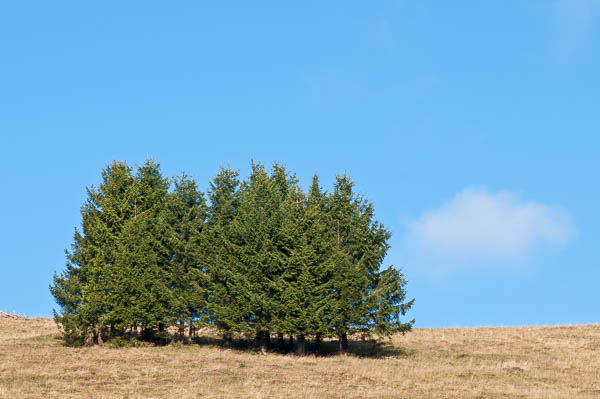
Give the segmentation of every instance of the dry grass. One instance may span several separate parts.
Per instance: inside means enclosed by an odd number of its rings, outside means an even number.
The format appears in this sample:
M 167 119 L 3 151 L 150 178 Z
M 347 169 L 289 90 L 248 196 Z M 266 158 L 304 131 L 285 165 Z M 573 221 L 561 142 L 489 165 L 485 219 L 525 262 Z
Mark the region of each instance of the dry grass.
M 0 398 L 193 398 L 197 397 L 298 398 L 600 398 L 600 325 L 549 327 L 418 329 L 404 336 L 394 337 L 390 344 L 377 348 L 371 343 L 352 342 L 353 355 L 296 358 L 289 355 L 270 354 L 263 356 L 249 350 L 224 349 L 213 345 L 172 345 L 161 347 L 127 348 L 116 349 L 107 347 L 67 348 L 57 338 L 57 328 L 50 319 L 0 319 Z

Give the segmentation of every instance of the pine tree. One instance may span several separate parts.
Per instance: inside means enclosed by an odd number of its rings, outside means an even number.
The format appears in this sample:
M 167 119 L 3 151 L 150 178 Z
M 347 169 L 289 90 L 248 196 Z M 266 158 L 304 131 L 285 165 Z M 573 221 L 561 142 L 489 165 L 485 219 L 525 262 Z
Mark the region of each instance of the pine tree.
M 162 331 L 174 321 L 170 310 L 174 307 L 173 276 L 170 263 L 172 255 L 171 247 L 173 234 L 167 213 L 169 181 L 161 175 L 160 165 L 149 159 L 146 163 L 138 168 L 134 186 L 133 213 L 126 222 L 122 233 L 119 237 L 117 249 L 117 258 L 114 267 L 109 268 L 107 297 L 111 305 L 106 316 L 121 335 L 127 327 L 140 326 L 146 339 L 152 337 L 155 329 Z
M 311 300 L 304 296 L 303 288 L 309 282 L 301 283 L 301 275 L 308 262 L 307 256 L 309 256 L 305 238 L 306 223 L 305 218 L 305 195 L 297 186 L 281 204 L 280 208 L 282 217 L 279 238 L 279 251 L 284 262 L 281 272 L 277 274 L 275 280 L 277 289 L 273 299 L 276 303 L 276 310 L 275 327 L 278 333 L 286 333 L 292 336 L 297 336 L 298 351 L 303 353 L 304 343 L 304 338 L 308 333 L 308 323 L 306 319 L 305 302 Z M 307 276 L 303 276 L 305 281 Z
M 279 291 L 277 283 L 277 275 L 281 273 L 283 265 L 282 256 L 277 246 L 277 239 L 281 223 L 281 215 L 280 208 L 281 198 L 277 193 L 277 188 L 266 172 L 263 165 L 252 163 L 252 172 L 249 179 L 242 188 L 242 198 L 238 214 L 233 224 L 235 260 L 237 264 L 237 273 L 241 274 L 243 280 L 246 284 L 244 297 L 247 301 L 247 308 L 248 312 L 245 316 L 244 328 L 248 331 L 254 331 L 260 342 L 262 351 L 267 351 L 267 335 L 277 324 L 276 318 L 278 307 L 275 299 Z
M 209 305 L 212 321 L 218 329 L 222 331 L 226 339 L 230 339 L 234 332 L 243 332 L 245 328 L 244 321 L 248 312 L 248 302 L 246 296 L 248 283 L 238 267 L 238 263 L 234 251 L 234 242 L 233 221 L 237 217 L 241 201 L 240 183 L 238 178 L 239 173 L 229 168 L 222 168 L 210 184 L 208 195 L 210 203 L 207 224 L 207 251 L 210 280 Z
M 241 185 L 236 171 L 222 168 L 210 184 L 208 193 L 209 207 L 193 180 L 184 174 L 175 181 L 171 193 L 169 180 L 163 177 L 159 165 L 150 159 L 134 172 L 124 163 L 114 162 L 103 171 L 101 185 L 87 189 L 88 198 L 81 209 L 82 220 L 81 231 L 76 228 L 65 271 L 55 275 L 50 290 L 61 310 L 54 317 L 63 328 L 66 341 L 73 344 L 101 344 L 105 339 L 137 332 L 140 327 L 142 339 L 166 338 L 168 326 L 178 326 L 181 337 L 188 322 L 191 336 L 196 325 L 214 324 L 228 340 L 235 333 L 255 336 L 264 352 L 268 348 L 270 334 L 276 331 L 280 348 L 284 347 L 284 334 L 297 338 L 297 354 L 303 356 L 306 338 L 314 336 L 316 351 L 323 336 L 338 336 L 341 350 L 346 350 L 348 333 L 358 332 L 382 336 L 410 330 L 414 321 L 404 322 L 400 320 L 415 302 L 406 300 L 405 281 L 402 272 L 394 268 L 380 269 L 389 248 L 390 231 L 376 220 L 373 205 L 354 193 L 354 183 L 346 176 L 337 176 L 331 194 L 323 193 L 316 175 L 306 195 L 299 186 L 297 177 L 280 164 L 274 164 L 269 174 L 261 164 L 252 163 L 252 174 Z
M 396 332 L 405 332 L 411 329 L 414 320 L 402 324 L 399 316 L 404 314 L 412 307 L 414 300 L 405 303 L 405 292 L 404 287 L 406 283 L 402 273 L 392 267 L 383 270 L 379 270 L 389 249 L 388 241 L 391 236 L 389 230 L 374 218 L 374 206 L 366 201 L 361 201 L 359 216 L 357 223 L 359 234 L 354 246 L 357 256 L 354 261 L 364 270 L 367 283 L 362 289 L 363 300 L 359 309 L 359 318 L 355 325 L 356 329 L 367 335 L 374 333 L 380 336 L 389 335 Z
M 185 323 L 188 320 L 192 333 L 195 324 L 205 325 L 209 322 L 208 307 L 208 295 L 210 287 L 210 281 L 207 256 L 208 238 L 205 226 L 207 215 L 206 203 L 203 194 L 197 190 L 196 182 L 184 174 L 174 181 L 174 190 L 169 196 L 167 208 L 167 219 L 172 236 L 170 238 L 170 285 L 173 295 L 173 307 L 171 311 L 172 317 L 177 321 L 181 337 L 184 333 Z
M 332 309 L 331 328 L 339 340 L 340 351 L 347 349 L 347 334 L 360 317 L 358 308 L 362 306 L 362 289 L 366 284 L 366 276 L 355 261 L 357 255 L 355 246 L 357 230 L 356 221 L 358 219 L 359 205 L 356 200 L 353 190 L 353 182 L 346 176 L 337 176 L 333 191 L 328 198 L 329 214 L 330 240 L 335 243 L 332 255 L 335 270 L 332 277 L 332 289 L 330 301 Z
M 299 188 L 294 189 L 282 206 L 284 218 L 282 229 L 290 241 L 289 245 L 291 249 L 282 277 L 283 286 L 279 305 L 283 312 L 280 318 L 284 331 L 297 337 L 297 355 L 304 355 L 304 346 L 307 335 L 315 335 L 318 341 L 322 335 L 328 333 L 328 295 L 330 288 L 330 278 L 332 270 L 331 255 L 331 244 L 328 239 L 324 208 L 323 197 L 318 182 L 318 177 L 315 176 L 307 199 Z
M 172 300 L 167 284 L 169 278 L 168 273 L 161 261 L 160 253 L 156 249 L 156 241 L 152 217 L 149 213 L 144 213 L 128 221 L 119 242 L 119 254 L 117 263 L 118 267 L 113 279 L 109 297 L 114 305 L 114 308 L 110 315 L 117 321 L 121 321 L 125 327 L 141 327 L 142 337 L 146 339 L 154 337 L 155 329 L 163 329 L 169 321 L 169 310 L 172 304 Z
M 66 270 L 60 275 L 54 274 L 54 284 L 49 288 L 61 310 L 60 313 L 55 312 L 55 319 L 63 328 L 66 341 L 73 344 L 82 343 L 84 339 L 89 344 L 96 342 L 102 343 L 106 328 L 110 323 L 106 316 L 113 306 L 107 297 L 109 278 L 116 261 L 119 236 L 126 222 L 134 212 L 133 200 L 136 181 L 131 169 L 124 163 L 114 162 L 102 171 L 102 181 L 98 188 L 92 187 L 87 189 L 87 199 L 81 209 L 82 220 L 81 231 L 75 230 L 73 243 L 70 251 L 66 251 L 67 261 Z
M 403 275 L 399 270 L 389 267 L 378 274 L 377 284 L 369 299 L 371 309 L 367 325 L 368 331 L 372 331 L 379 336 L 387 336 L 399 332 L 404 333 L 411 330 L 415 320 L 403 323 L 400 316 L 404 316 L 414 303 L 414 299 L 404 303 L 406 296 L 405 288 L 406 282 Z
M 389 248 L 390 232 L 374 218 L 374 208 L 372 204 L 355 194 L 353 190 L 354 183 L 346 176 L 337 176 L 333 193 L 329 198 L 330 228 L 333 232 L 336 245 L 333 254 L 335 270 L 332 282 L 333 289 L 331 294 L 333 310 L 331 326 L 340 340 L 340 351 L 347 349 L 347 334 L 352 330 L 370 334 L 376 325 L 375 333 L 389 334 L 395 331 L 407 331 L 413 322 L 401 323 L 399 318 L 412 306 L 413 302 L 403 303 L 405 296 L 404 287 L 405 281 L 400 273 L 391 269 L 381 272 L 380 267 Z
M 327 194 L 323 192 L 320 186 L 318 176 L 314 175 L 307 199 L 305 217 L 308 224 L 305 234 L 307 243 L 312 253 L 311 261 L 308 266 L 314 284 L 311 293 L 313 299 L 309 312 L 311 316 L 310 322 L 311 330 L 315 337 L 315 349 L 318 353 L 321 337 L 329 333 L 332 311 L 331 303 L 332 281 L 335 270 L 334 256 L 335 244 L 331 239 L 329 228 L 330 224 L 327 203 Z
M 286 271 L 289 258 L 293 249 L 297 243 L 299 222 L 295 216 L 299 210 L 303 209 L 304 196 L 298 186 L 298 180 L 295 175 L 287 170 L 283 164 L 274 163 L 271 169 L 269 177 L 274 186 L 272 194 L 279 205 L 277 216 L 277 223 L 280 227 L 275 230 L 272 238 L 274 255 L 278 257 L 279 268 L 274 272 L 272 277 L 274 289 L 271 298 L 274 310 L 272 325 L 278 335 L 278 346 L 282 351 L 284 347 L 283 333 L 293 334 L 286 328 L 284 297 L 287 288 L 283 276 Z M 265 331 L 264 334 L 268 341 L 270 335 L 270 331 Z

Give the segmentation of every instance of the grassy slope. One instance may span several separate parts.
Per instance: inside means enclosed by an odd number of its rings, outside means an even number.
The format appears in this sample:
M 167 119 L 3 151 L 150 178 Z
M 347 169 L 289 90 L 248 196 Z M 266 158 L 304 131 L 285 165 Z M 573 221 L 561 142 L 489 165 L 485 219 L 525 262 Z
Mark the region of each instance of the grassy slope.
M 297 398 L 542 398 L 600 398 L 600 325 L 551 327 L 418 329 L 407 335 L 394 337 L 392 344 L 376 351 L 369 343 L 352 343 L 356 355 L 296 358 L 292 356 L 272 354 L 262 356 L 251 351 L 224 349 L 209 345 L 196 345 L 114 349 L 106 347 L 80 348 L 66 348 L 58 341 L 56 327 L 52 321 L 44 319 L 0 320 L 0 397 L 131 398 L 161 397 L 166 398 L 226 397 L 270 398 L 274 397 Z

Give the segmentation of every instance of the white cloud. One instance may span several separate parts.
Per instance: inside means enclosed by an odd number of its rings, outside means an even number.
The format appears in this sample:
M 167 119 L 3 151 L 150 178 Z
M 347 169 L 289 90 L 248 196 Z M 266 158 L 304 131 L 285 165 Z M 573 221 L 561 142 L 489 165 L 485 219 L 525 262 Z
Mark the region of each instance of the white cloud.
M 405 241 L 405 247 L 421 263 L 425 262 L 435 269 L 446 269 L 484 265 L 513 264 L 528 257 L 539 247 L 545 245 L 565 245 L 570 239 L 573 229 L 569 214 L 561 208 L 532 201 L 524 201 L 512 192 L 491 193 L 484 189 L 467 189 L 457 194 L 448 203 L 437 209 L 426 212 L 417 220 L 410 223 Z

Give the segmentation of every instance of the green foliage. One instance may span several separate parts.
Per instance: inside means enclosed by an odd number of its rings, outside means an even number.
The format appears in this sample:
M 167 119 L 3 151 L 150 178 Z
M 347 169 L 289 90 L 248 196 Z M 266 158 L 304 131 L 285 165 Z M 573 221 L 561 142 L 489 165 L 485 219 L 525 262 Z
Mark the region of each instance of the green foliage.
M 174 183 L 174 190 L 170 195 L 167 203 L 166 222 L 170 227 L 168 241 L 170 245 L 169 284 L 172 289 L 173 301 L 170 311 L 172 319 L 181 321 L 180 326 L 185 321 L 196 322 L 196 324 L 208 324 L 208 298 L 210 282 L 207 254 L 208 238 L 205 228 L 207 216 L 207 207 L 203 194 L 198 190 L 195 182 L 183 173 Z
M 67 263 L 65 271 L 60 275 L 55 275 L 51 291 L 61 309 L 61 313 L 55 313 L 55 318 L 63 327 L 67 341 L 77 342 L 88 337 L 97 340 L 96 329 L 105 325 L 107 312 L 112 311 L 112 304 L 106 294 L 109 290 L 109 283 L 113 268 L 117 262 L 119 237 L 126 223 L 133 216 L 136 180 L 127 164 L 115 162 L 102 171 L 102 181 L 98 188 L 92 187 L 87 190 L 88 198 L 81 208 L 82 222 L 82 231 L 75 230 L 73 243 L 70 251 L 66 251 Z
M 332 254 L 333 244 L 329 237 L 326 219 L 326 206 L 318 182 L 316 175 L 307 198 L 297 187 L 292 191 L 283 205 L 284 222 L 282 230 L 287 240 L 285 248 L 288 256 L 285 269 L 281 275 L 281 314 L 280 319 L 281 327 L 279 331 L 292 335 L 304 336 L 318 333 L 327 335 L 330 318 L 331 279 L 334 269 Z
M 241 201 L 240 184 L 237 171 L 222 168 L 210 184 L 208 195 L 210 203 L 206 228 L 207 234 L 207 245 L 208 266 L 210 279 L 209 308 L 212 321 L 224 334 L 227 338 L 231 338 L 232 333 L 242 331 L 244 315 L 248 313 L 247 307 L 246 290 L 247 283 L 239 269 L 236 261 L 233 223 L 237 217 Z
M 323 192 L 316 175 L 307 193 L 302 190 L 295 175 L 276 163 L 269 172 L 262 164 L 252 162 L 252 174 L 240 183 L 238 171 L 223 167 L 210 183 L 207 202 L 194 181 L 184 173 L 171 181 L 163 177 L 158 163 L 149 160 L 135 172 L 124 163 L 114 162 L 103 171 L 100 186 L 87 189 L 88 198 L 81 209 L 82 221 L 81 230 L 76 229 L 64 272 L 55 275 L 50 289 L 61 311 L 54 316 L 63 329 L 65 341 L 72 345 L 92 344 L 110 340 L 114 346 L 129 345 L 130 339 L 139 338 L 165 344 L 168 340 L 167 327 L 176 327 L 182 338 L 187 326 L 191 337 L 198 326 L 215 325 L 228 340 L 236 333 L 256 336 L 266 348 L 271 331 L 277 333 L 282 346 L 284 334 L 297 337 L 299 355 L 303 353 L 305 337 L 337 336 L 342 341 L 348 333 L 357 332 L 382 336 L 410 330 L 414 321 L 402 322 L 401 318 L 411 307 L 414 300 L 406 301 L 404 275 L 392 267 L 381 269 L 389 244 L 390 232 L 375 219 L 373 205 L 354 193 L 354 183 L 346 176 L 337 176 L 331 193 Z

